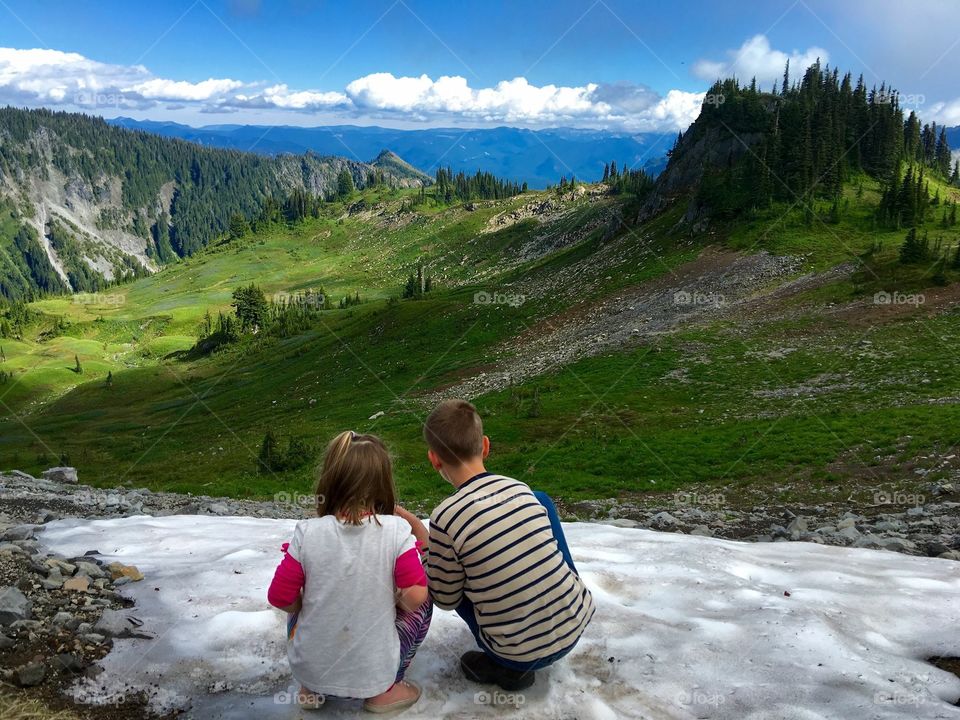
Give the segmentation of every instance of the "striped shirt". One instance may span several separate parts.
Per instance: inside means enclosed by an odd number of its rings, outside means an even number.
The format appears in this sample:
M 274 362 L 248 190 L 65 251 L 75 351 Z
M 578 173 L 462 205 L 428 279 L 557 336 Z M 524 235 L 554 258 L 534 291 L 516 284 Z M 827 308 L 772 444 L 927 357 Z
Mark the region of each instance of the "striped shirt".
M 547 512 L 526 484 L 507 477 L 485 473 L 470 479 L 436 508 L 431 517 L 427 573 L 431 595 L 437 607 L 448 610 L 456 608 L 465 597 L 473 603 L 475 617 L 486 647 L 497 655 L 516 662 L 528 662 L 546 658 L 572 647 L 579 639 L 594 613 L 593 598 L 579 576 L 566 564 L 553 535 Z

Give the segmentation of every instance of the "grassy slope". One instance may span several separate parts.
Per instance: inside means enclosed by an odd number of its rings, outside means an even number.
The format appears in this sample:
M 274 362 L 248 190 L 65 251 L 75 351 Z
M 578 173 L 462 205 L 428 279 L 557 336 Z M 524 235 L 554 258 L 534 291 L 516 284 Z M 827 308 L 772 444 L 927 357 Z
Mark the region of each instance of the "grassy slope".
M 28 369 L 0 391 L 3 402 L 23 417 L 0 422 L 0 465 L 40 470 L 64 452 L 86 480 L 235 495 L 264 495 L 311 486 L 308 470 L 265 476 L 254 473 L 256 453 L 266 428 L 320 442 L 343 428 L 374 431 L 385 436 L 396 454 L 398 483 L 405 498 L 432 501 L 446 490 L 425 462 L 418 432 L 424 408 L 407 399 L 491 362 L 491 349 L 537 320 L 564 309 L 566 300 L 551 296 L 515 307 L 474 304 L 472 293 L 518 280 L 535 283 L 617 242 L 623 249 L 584 282 L 581 298 L 597 297 L 660 275 L 696 254 L 698 243 L 676 242 L 671 215 L 610 240 L 595 233 L 574 246 L 498 275 L 494 260 L 542 231 L 530 220 L 492 234 L 477 234 L 495 212 L 529 201 L 528 197 L 474 210 L 425 208 L 417 223 L 384 227 L 367 217 L 340 217 L 342 208 L 330 208 L 329 216 L 218 248 L 117 291 L 118 297 L 48 300 L 36 305 L 45 313 L 70 318 L 68 334 L 48 341 L 3 342 L 9 365 Z M 842 481 L 846 475 L 870 475 L 878 462 L 891 474 L 907 456 L 956 442 L 957 406 L 929 402 L 958 393 L 960 369 L 943 359 L 957 356 L 956 314 L 930 314 L 924 306 L 873 318 L 857 312 L 824 317 L 832 306 L 856 302 L 880 289 L 907 291 L 930 284 L 927 268 L 903 268 L 894 261 L 903 232 L 877 233 L 869 220 L 877 189 L 866 184 L 861 198 L 850 186 L 850 207 L 839 225 L 803 225 L 800 212 L 776 208 L 760 218 L 717 233 L 735 247 L 805 255 L 819 269 L 856 256 L 882 241 L 867 271 L 781 302 L 781 313 L 760 312 L 753 322 L 721 323 L 667 335 L 639 349 L 595 357 L 477 401 L 494 442 L 496 466 L 566 498 L 605 497 L 702 481 L 724 484 L 801 477 L 814 484 Z M 331 296 L 359 291 L 368 302 L 354 309 L 328 312 L 309 334 L 280 341 L 259 340 L 194 363 L 162 358 L 189 345 L 203 312 L 226 307 L 232 288 L 253 279 L 269 293 L 323 285 Z M 387 303 L 420 255 L 429 257 L 440 287 L 424 301 Z M 580 202 L 573 218 L 550 229 L 560 233 L 598 213 L 598 206 Z M 932 220 L 929 233 L 956 244 L 958 230 L 940 231 Z M 84 375 L 71 373 L 74 353 L 82 360 Z M 657 252 L 638 261 L 640 244 Z M 102 382 L 108 369 L 115 374 L 112 388 Z

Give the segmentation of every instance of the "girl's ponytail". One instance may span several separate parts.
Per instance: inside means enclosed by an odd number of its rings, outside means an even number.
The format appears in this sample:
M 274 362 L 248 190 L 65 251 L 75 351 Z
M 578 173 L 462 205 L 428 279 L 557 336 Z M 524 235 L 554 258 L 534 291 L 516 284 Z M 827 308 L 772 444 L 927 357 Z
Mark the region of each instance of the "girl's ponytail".
M 380 438 L 367 434 L 359 435 L 352 431 L 345 431 L 334 437 L 328 445 L 319 474 L 316 489 L 318 516 L 337 515 L 354 524 L 360 524 L 364 515 L 370 512 L 377 514 L 392 514 L 397 499 L 392 476 L 392 463 L 386 447 Z

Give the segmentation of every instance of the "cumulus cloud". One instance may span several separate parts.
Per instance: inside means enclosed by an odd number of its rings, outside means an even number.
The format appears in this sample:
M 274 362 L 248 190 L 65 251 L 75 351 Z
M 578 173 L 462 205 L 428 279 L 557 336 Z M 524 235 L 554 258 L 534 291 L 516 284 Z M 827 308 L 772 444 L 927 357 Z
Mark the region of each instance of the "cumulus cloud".
M 738 49 L 727 51 L 727 61 L 721 61 L 705 59 L 698 60 L 691 69 L 697 77 L 709 81 L 734 75 L 747 82 L 755 76 L 759 83 L 768 84 L 782 76 L 784 68 L 789 58 L 792 77 L 797 77 L 819 58 L 823 64 L 829 62 L 829 54 L 825 49 L 814 46 L 803 51 L 793 50 L 790 54 L 772 48 L 766 35 L 758 34 L 744 42 Z
M 950 126 L 956 126 L 960 125 L 960 97 L 954 100 L 943 102 L 937 102 L 932 104 L 927 114 L 931 120 L 943 125 Z
M 471 87 L 463 76 L 397 77 L 388 72 L 374 73 L 353 80 L 342 90 L 293 89 L 282 83 L 269 85 L 226 78 L 210 78 L 196 82 L 158 77 L 141 65 L 127 66 L 97 62 L 78 54 L 53 50 L 0 48 L 0 102 L 22 105 L 42 105 L 98 109 L 155 108 L 187 107 L 201 113 L 228 113 L 243 110 L 266 110 L 308 113 L 334 112 L 346 118 L 384 119 L 484 124 L 498 123 L 533 126 L 571 125 L 644 131 L 685 129 L 696 117 L 705 94 L 673 90 L 663 97 L 645 85 L 630 83 L 588 83 L 579 86 L 535 85 L 523 77 L 503 80 L 490 87 Z
M 176 101 L 199 101 L 210 100 L 243 86 L 241 82 L 228 79 L 210 79 L 196 83 L 169 80 L 156 78 L 131 86 L 128 90 L 135 93 L 144 98 L 149 99 Z

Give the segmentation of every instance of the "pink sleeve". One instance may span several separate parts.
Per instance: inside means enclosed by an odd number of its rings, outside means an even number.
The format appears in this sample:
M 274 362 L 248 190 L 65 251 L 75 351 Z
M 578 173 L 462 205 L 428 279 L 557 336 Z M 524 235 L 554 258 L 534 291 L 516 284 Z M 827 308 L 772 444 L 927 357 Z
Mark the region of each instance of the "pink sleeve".
M 427 580 L 419 552 L 418 548 L 414 547 L 400 555 L 397 559 L 395 566 L 395 583 L 397 588 L 407 588 L 416 585 L 427 586 Z
M 305 577 L 302 565 L 287 552 L 288 544 L 285 543 L 282 547 L 284 558 L 276 569 L 274 577 L 267 594 L 268 602 L 272 605 L 279 608 L 287 607 L 295 603 L 305 582 Z

